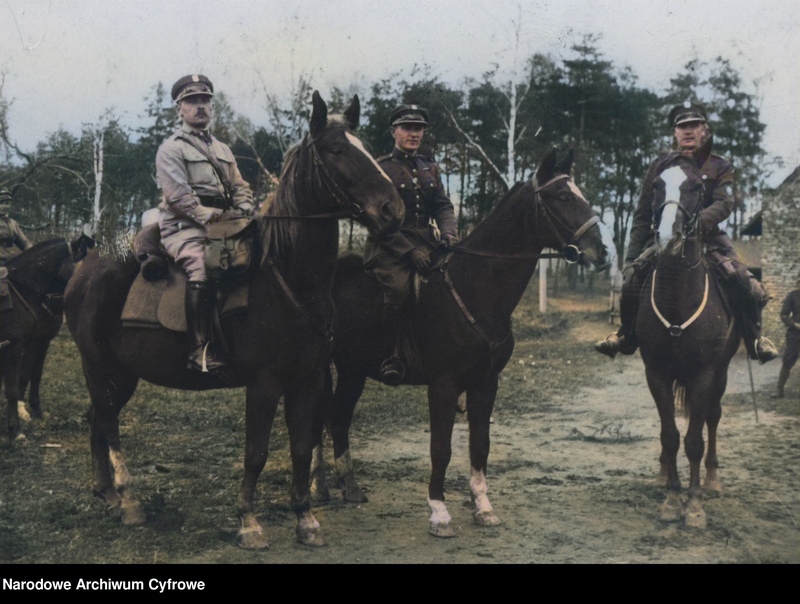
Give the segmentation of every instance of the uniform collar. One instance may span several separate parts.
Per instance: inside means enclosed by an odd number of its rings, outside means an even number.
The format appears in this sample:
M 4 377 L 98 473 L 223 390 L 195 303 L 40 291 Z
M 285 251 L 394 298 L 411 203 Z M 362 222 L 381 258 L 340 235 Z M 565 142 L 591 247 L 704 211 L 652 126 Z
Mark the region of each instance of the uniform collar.
M 208 129 L 204 130 L 196 129 L 191 127 L 185 123 L 182 123 L 180 128 L 181 132 L 189 134 L 194 136 L 207 143 L 207 144 L 211 144 L 213 138 Z
M 413 154 L 408 153 L 395 146 L 392 151 L 391 157 L 396 158 L 409 164 L 413 166 L 416 162 L 417 153 Z

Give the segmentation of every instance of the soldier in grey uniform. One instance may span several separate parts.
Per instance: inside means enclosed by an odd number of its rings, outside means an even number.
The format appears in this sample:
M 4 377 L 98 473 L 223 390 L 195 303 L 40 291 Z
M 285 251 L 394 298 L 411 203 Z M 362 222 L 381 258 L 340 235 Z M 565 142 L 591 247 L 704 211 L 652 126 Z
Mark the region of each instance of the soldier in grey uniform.
M 653 219 L 654 213 L 665 201 L 665 181 L 659 176 L 668 169 L 677 166 L 682 170 L 691 186 L 681 186 L 681 196 L 698 191 L 702 197 L 699 224 L 711 257 L 719 272 L 732 287 L 744 316 L 743 327 L 745 344 L 750 356 L 763 364 L 778 357 L 778 351 L 769 340 L 761 335 L 761 310 L 770 298 L 759 282 L 739 260 L 727 235 L 718 225 L 727 219 L 733 209 L 733 166 L 721 156 L 711 153 L 713 141 L 707 125 L 707 113 L 701 105 L 685 103 L 672 108 L 669 117 L 678 148 L 657 158 L 649 167 L 645 175 L 633 221 L 623 271 L 624 278 L 620 301 L 621 329 L 595 345 L 597 351 L 613 358 L 618 353 L 632 355 L 638 347 L 635 329 L 640 294 L 655 258 Z
M 162 201 L 159 206 L 159 222 L 162 245 L 189 278 L 186 296 L 186 312 L 190 345 L 189 367 L 203 371 L 218 370 L 225 365 L 208 346 L 214 302 L 207 283 L 204 253 L 205 226 L 213 222 L 253 214 L 252 192 L 240 173 L 230 148 L 212 136 L 208 129 L 212 119 L 213 84 L 204 75 L 189 75 L 178 80 L 172 88 L 171 94 L 182 122 L 181 127 L 160 146 L 156 158 L 157 181 L 162 193 Z
M 402 105 L 391 112 L 390 123 L 395 145 L 390 154 L 377 158 L 377 161 L 395 185 L 405 205 L 405 216 L 399 230 L 377 237 L 369 235 L 365 244 L 364 268 L 373 272 L 383 287 L 384 295 L 383 327 L 385 359 L 381 366 L 381 380 L 390 385 L 399 384 L 406 372 L 397 354 L 399 332 L 407 303 L 414 271 L 424 274 L 430 270 L 430 252 L 437 247 L 448 247 L 458 242 L 456 220 L 453 206 L 445 191 L 438 167 L 431 157 L 418 153 L 428 121 L 428 111 L 417 105 Z
M 30 242 L 24 234 L 16 221 L 12 219 L 9 215 L 11 208 L 12 197 L 8 189 L 0 189 L 0 266 L 13 257 L 32 246 Z

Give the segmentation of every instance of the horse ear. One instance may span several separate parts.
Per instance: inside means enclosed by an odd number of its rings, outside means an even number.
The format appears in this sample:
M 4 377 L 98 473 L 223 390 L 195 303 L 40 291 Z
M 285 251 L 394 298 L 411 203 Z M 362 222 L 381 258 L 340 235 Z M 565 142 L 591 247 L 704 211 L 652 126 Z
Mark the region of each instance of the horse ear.
M 553 148 L 544 159 L 541 163 L 536 174 L 536 180 L 540 185 L 552 179 L 553 175 L 555 171 L 557 158 L 556 154 L 557 152 L 556 148 Z
M 560 174 L 570 175 L 574 157 L 574 153 L 573 149 L 570 149 L 566 157 L 560 162 L 558 164 L 555 169 Z
M 313 109 L 310 124 L 310 129 L 312 138 L 318 135 L 327 125 L 328 121 L 327 117 L 328 113 L 328 108 L 318 91 L 314 91 L 312 97 Z
M 353 98 L 350 105 L 344 113 L 344 116 L 349 128 L 352 130 L 356 130 L 358 128 L 360 119 L 360 101 L 357 93 Z

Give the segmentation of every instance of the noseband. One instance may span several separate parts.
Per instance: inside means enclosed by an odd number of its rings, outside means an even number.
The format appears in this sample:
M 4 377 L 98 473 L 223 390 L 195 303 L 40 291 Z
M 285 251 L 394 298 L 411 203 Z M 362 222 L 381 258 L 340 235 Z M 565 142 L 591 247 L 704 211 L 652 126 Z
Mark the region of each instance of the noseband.
M 580 249 L 577 244 L 580 238 L 593 226 L 599 222 L 599 217 L 595 214 L 589 219 L 571 235 L 569 242 L 566 241 L 559 230 L 554 223 L 554 219 L 563 225 L 553 211 L 545 202 L 540 192 L 555 182 L 565 179 L 570 179 L 569 175 L 563 174 L 550 179 L 541 186 L 537 186 L 535 178 L 532 182 L 534 189 L 534 199 L 542 208 L 548 223 L 561 244 L 566 262 L 572 264 L 577 263 L 583 253 Z

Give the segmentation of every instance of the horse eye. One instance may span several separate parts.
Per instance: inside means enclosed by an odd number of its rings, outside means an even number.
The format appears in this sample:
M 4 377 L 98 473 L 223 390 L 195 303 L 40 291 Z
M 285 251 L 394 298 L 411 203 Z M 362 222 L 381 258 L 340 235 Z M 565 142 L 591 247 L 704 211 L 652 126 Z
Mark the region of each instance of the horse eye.
M 334 147 L 329 151 L 333 154 L 342 154 L 346 151 L 345 147 Z

